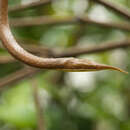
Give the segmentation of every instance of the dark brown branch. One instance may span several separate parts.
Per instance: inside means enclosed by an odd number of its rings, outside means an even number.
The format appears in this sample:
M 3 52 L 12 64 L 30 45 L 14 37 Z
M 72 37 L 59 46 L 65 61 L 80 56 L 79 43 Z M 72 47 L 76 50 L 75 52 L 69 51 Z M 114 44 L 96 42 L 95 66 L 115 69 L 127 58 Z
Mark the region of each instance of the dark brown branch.
M 0 64 L 3 64 L 16 62 L 16 61 L 13 57 L 9 56 L 2 56 L 4 55 L 0 56 Z
M 130 24 L 127 22 L 103 22 L 99 21 L 101 22 L 87 18 L 81 17 L 80 20 L 81 18 L 82 22 L 86 22 L 86 23 L 98 25 L 102 27 L 106 27 L 110 28 L 119 29 L 123 30 L 130 31 Z
M 9 8 L 9 12 L 24 11 L 22 10 L 30 9 L 42 6 L 50 3 L 52 1 L 48 0 L 39 0 L 41 1 L 34 2 L 27 4 L 23 5 L 19 5 L 12 7 Z
M 34 26 L 44 25 L 45 24 L 53 25 L 57 24 L 55 25 L 68 24 L 79 24 L 80 22 L 86 24 L 94 24 L 99 26 L 112 28 L 119 29 L 123 30 L 130 31 L 130 24 L 126 22 L 104 22 L 93 20 L 89 18 L 85 17 L 80 17 L 78 18 L 74 17 L 70 17 L 58 18 L 49 16 L 45 16 L 41 17 L 42 16 L 38 17 L 28 18 L 23 18 L 11 19 L 10 21 L 10 25 L 14 27 L 19 27 Z
M 34 40 L 33 42 L 29 40 L 21 39 L 17 39 L 17 41 L 19 41 L 21 46 L 24 48 L 26 48 L 24 49 L 34 54 L 41 55 L 44 57 L 48 57 L 53 56 L 52 52 L 53 54 L 52 50 L 46 47 L 36 45 L 36 44 L 40 44 L 35 42 L 35 46 L 34 44 Z M 0 56 L 4 58 L 1 59 L 5 60 L 3 59 L 7 59 L 6 56 Z M 1 44 L 0 43 L 0 48 L 5 49 Z M 28 41 L 29 42 L 33 44 L 29 44 L 27 45 Z
M 119 7 L 119 5 L 115 5 L 115 4 L 110 2 L 107 0 L 92 0 L 103 5 L 107 7 L 108 8 L 109 8 L 125 17 L 128 19 L 130 19 L 130 12 L 126 9 L 122 7 Z M 52 1 L 50 0 L 44 0 L 36 2 L 35 2 L 24 5 L 18 6 L 13 7 L 9 8 L 9 12 L 19 11 L 32 8 L 41 6 L 47 4 L 48 4 Z
M 18 72 L 15 72 L 5 77 L 0 79 L 0 88 L 4 87 L 5 86 L 10 85 L 17 82 L 22 79 L 25 78 L 27 78 L 37 73 L 38 71 L 39 73 L 39 70 L 31 67 L 26 67 L 22 69 L 17 71 Z
M 124 41 L 116 42 L 104 43 L 99 45 L 95 45 L 90 47 L 81 47 L 83 48 L 79 47 L 76 47 L 70 48 L 58 53 L 57 56 L 63 57 L 67 57 L 71 56 L 73 57 L 84 54 L 91 54 L 104 52 L 114 50 L 112 49 L 126 48 L 130 47 L 130 40 L 126 40 Z
M 16 27 L 32 26 L 34 26 L 47 24 L 51 25 L 49 24 L 58 24 L 56 25 L 61 24 L 73 24 L 77 22 L 78 20 L 72 17 L 62 18 L 52 17 L 54 16 L 50 17 L 52 16 L 39 16 L 39 17 L 21 18 L 10 19 L 10 25 Z M 31 20 L 31 24 L 30 22 Z
M 130 11 L 124 8 L 119 6 L 120 5 L 115 5 L 114 3 L 110 2 L 108 1 L 110 0 L 92 0 L 94 1 L 105 6 L 106 7 L 111 9 L 124 17 L 130 20 Z
M 36 79 L 33 79 L 32 81 L 33 93 L 34 101 L 37 115 L 38 129 L 39 130 L 45 130 L 44 126 L 43 113 L 43 109 L 42 111 L 43 106 L 42 108 L 40 101 L 39 95 L 38 91 L 39 93 L 38 89 L 38 85 Z
M 51 54 L 52 57 L 73 57 L 78 56 L 84 54 L 91 54 L 104 52 L 114 50 L 112 49 L 126 48 L 130 47 L 130 40 L 123 40 L 125 41 L 115 42 L 103 43 L 97 46 L 98 45 L 95 45 L 87 47 L 72 47 L 64 50 L 54 49 L 53 50 L 49 49 L 48 49 Z M 17 61 L 12 57 L 10 56 L 5 56 L 5 58 L 4 60 L 4 56 L 0 56 L 0 63 L 5 63 Z M 39 52 L 40 51 L 41 56 L 45 56 L 42 53 L 42 51 L 45 52 L 44 51 L 44 47 L 43 50 L 42 49 L 42 47 L 39 49 L 41 50 L 38 50 L 37 47 L 36 45 L 33 49 L 37 51 L 34 52 L 38 54 Z M 29 52 L 33 51 L 30 49 L 28 48 L 30 47 L 27 47 Z M 1 59 L 2 57 L 2 61 Z M 35 48 L 35 47 L 36 47 L 36 49 Z

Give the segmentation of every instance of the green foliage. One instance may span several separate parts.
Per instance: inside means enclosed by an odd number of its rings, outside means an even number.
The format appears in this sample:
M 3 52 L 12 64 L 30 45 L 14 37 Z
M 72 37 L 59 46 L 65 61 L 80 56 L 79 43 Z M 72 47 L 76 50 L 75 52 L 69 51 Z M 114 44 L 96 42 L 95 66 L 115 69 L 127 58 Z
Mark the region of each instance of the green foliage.
M 36 116 L 32 93 L 31 85 L 28 82 L 24 81 L 24 82 L 17 85 L 13 88 L 12 89 L 5 92 L 2 97 L 2 102 L 0 108 L 0 119 L 5 121 L 18 127 L 32 127 L 36 125 Z

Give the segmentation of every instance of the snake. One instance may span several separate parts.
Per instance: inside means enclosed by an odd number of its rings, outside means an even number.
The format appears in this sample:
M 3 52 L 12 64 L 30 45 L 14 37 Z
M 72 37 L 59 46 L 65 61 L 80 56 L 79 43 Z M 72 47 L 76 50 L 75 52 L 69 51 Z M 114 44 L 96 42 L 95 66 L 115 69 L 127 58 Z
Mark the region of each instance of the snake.
M 24 63 L 33 67 L 45 69 L 50 69 L 68 71 L 93 71 L 109 69 L 117 70 L 123 72 L 125 72 L 124 71 L 116 67 L 111 66 L 102 64 L 97 64 L 96 62 L 90 61 L 86 59 L 79 59 L 71 57 L 69 58 L 45 58 L 37 56 L 34 55 L 28 52 L 18 44 L 18 43 L 15 39 L 12 33 L 9 25 L 8 14 L 8 0 L 0 0 L 0 39 L 5 48 L 6 48 L 11 55 L 20 61 Z

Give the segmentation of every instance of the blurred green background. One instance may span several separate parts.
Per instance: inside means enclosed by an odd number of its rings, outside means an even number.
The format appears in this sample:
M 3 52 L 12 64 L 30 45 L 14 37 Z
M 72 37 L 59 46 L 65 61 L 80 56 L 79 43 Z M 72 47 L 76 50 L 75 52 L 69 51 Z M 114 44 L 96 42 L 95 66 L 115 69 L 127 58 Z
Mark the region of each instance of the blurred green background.
M 36 73 L 27 76 L 18 80 L 12 84 L 5 85 L 0 92 L 0 130 L 38 130 L 38 118 L 34 96 L 34 86 L 38 87 L 38 96 L 42 111 L 41 115 L 44 121 L 43 124 L 46 130 L 119 130 L 130 130 L 130 74 L 126 75 L 122 73 L 114 71 L 86 72 L 71 72 L 49 71 L 41 70 Z M 16 27 L 10 26 L 15 38 L 27 45 L 36 45 L 40 47 L 45 47 L 62 49 L 66 49 L 70 47 L 77 46 L 81 47 L 83 46 L 100 45 L 101 43 L 114 42 L 118 42 L 129 38 L 130 32 L 128 31 L 118 29 L 103 27 L 97 25 L 87 24 L 60 24 L 53 25 L 45 24 L 37 26 Z M 92 19 L 99 21 L 110 22 L 110 21 L 115 22 L 129 21 L 123 17 L 100 4 L 87 0 L 51 0 L 54 2 L 38 7 L 9 13 L 9 19 L 24 18 L 42 16 L 48 16 L 58 18 L 64 18 L 70 16 L 74 16 L 76 17 L 84 15 Z M 127 49 L 116 49 L 101 53 L 79 55 L 78 57 L 85 58 L 105 64 L 116 66 L 124 69 L 130 73 L 130 62 L 129 58 L 130 54 L 129 48 Z M 8 76 L 22 69 L 24 66 L 21 62 L 12 61 L 14 62 L 0 63 L 0 82 L 6 81 Z M 36 0 L 9 0 L 9 7 L 13 8 L 14 6 L 26 4 L 38 1 Z M 113 2 L 118 6 L 123 6 L 130 12 L 130 0 L 108 0 Z M 9 56 L 8 52 L 2 48 L 0 50 L 0 56 Z

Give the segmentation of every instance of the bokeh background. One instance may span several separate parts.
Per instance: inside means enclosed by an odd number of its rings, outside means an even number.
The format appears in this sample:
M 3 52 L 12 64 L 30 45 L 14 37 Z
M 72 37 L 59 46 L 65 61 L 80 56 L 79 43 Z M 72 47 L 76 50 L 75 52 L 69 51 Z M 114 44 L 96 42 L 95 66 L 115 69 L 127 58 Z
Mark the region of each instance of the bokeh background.
M 0 126 L 0 130 L 56 130 L 130 130 L 130 74 L 127 75 L 119 72 L 113 71 L 87 72 L 66 72 L 43 70 L 42 69 L 38 70 L 29 67 L 13 59 L 1 45 L 0 52 Z M 20 10 L 13 11 L 13 8 L 20 5 L 25 5 L 32 2 L 36 2 L 39 0 L 9 0 L 9 9 L 10 7 L 9 17 L 12 31 L 15 37 L 20 44 L 29 50 L 28 48 L 32 48 L 33 52 L 38 55 L 44 56 L 51 56 L 52 54 L 48 52 L 48 48 L 54 49 L 57 53 L 74 46 L 82 47 L 99 46 L 102 44 L 117 43 L 130 37 L 130 30 L 100 26 L 98 24 L 94 24 L 82 22 L 69 22 L 52 24 L 49 20 L 45 23 L 37 25 L 33 24 L 34 22 L 33 18 L 39 17 L 38 22 L 40 22 L 41 17 L 45 19 L 54 17 L 58 22 L 58 19 L 64 19 L 73 17 L 77 18 L 82 16 L 100 22 L 105 22 L 109 23 L 113 22 L 120 23 L 125 22 L 129 23 L 128 19 L 109 9 L 102 5 L 91 0 L 52 0 L 52 2 L 36 7 Z M 101 63 L 116 66 L 130 72 L 130 51 L 128 47 L 127 48 L 123 48 L 106 51 L 99 53 L 95 53 L 78 55 L 79 58 L 86 58 Z M 126 8 L 130 14 L 130 0 L 106 0 L 114 3 L 116 6 Z M 27 25 L 21 20 L 31 18 Z M 37 51 L 42 52 L 42 55 L 39 52 Z

